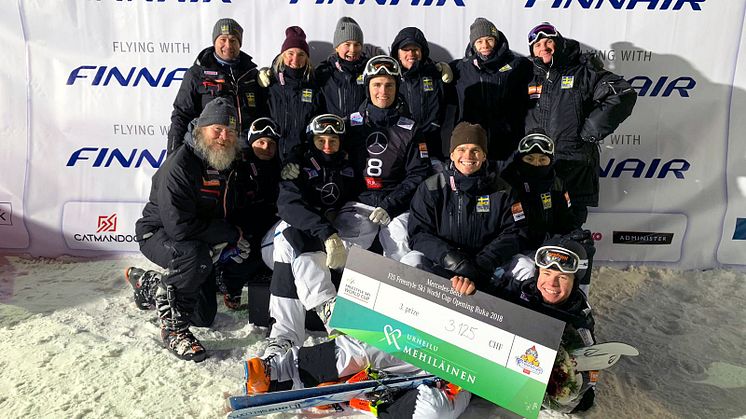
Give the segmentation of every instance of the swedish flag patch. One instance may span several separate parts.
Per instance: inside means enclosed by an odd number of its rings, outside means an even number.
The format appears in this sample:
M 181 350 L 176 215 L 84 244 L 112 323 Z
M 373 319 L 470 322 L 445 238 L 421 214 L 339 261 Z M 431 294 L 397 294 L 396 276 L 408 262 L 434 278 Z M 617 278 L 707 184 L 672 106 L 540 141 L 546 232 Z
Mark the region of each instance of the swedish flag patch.
M 572 89 L 574 85 L 574 76 L 562 76 L 561 81 L 561 89 Z
M 477 198 L 476 211 L 479 213 L 486 213 L 490 212 L 490 202 L 489 195 L 482 195 Z
M 302 89 L 301 101 L 305 103 L 311 103 L 312 101 L 313 95 L 313 91 L 310 89 Z

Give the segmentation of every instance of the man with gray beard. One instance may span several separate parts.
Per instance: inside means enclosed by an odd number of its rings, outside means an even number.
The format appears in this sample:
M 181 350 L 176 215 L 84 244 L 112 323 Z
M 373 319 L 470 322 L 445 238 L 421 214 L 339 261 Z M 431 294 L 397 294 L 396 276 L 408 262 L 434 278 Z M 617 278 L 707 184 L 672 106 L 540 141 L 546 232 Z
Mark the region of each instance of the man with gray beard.
M 214 319 L 217 308 L 215 282 L 212 276 L 214 264 L 220 264 L 224 276 L 250 275 L 261 261 L 259 257 L 248 260 L 250 245 L 240 229 L 225 220 L 232 199 L 225 199 L 236 177 L 233 173 L 233 163 L 239 155 L 236 109 L 227 98 L 216 98 L 206 106 L 201 115 L 190 124 L 190 129 L 185 138 L 185 147 L 181 147 L 164 162 L 153 177 L 149 200 L 136 224 L 136 235 L 142 252 L 149 260 L 168 270 L 159 281 L 138 281 L 132 284 L 142 301 L 136 301 L 141 309 L 155 304 L 161 323 L 161 336 L 165 347 L 179 358 L 199 362 L 206 358 L 206 350 L 189 329 L 190 325 L 209 326 Z

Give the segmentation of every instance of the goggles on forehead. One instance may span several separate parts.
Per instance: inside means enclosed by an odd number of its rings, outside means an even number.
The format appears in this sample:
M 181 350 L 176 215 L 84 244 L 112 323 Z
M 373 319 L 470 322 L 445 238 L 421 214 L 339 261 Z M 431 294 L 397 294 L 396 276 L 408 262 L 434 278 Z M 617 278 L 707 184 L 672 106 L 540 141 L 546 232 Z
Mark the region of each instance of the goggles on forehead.
M 400 77 L 401 73 L 399 65 L 392 57 L 380 55 L 372 58 L 368 62 L 365 67 L 363 75 L 366 79 L 370 77 L 381 75 L 387 75 L 396 77 Z
M 343 119 L 336 115 L 332 114 L 323 114 L 313 118 L 309 125 L 308 124 L 307 132 L 317 135 L 324 134 L 334 134 L 341 135 L 345 133 L 345 124 Z
M 276 125 L 272 119 L 266 117 L 262 117 L 255 120 L 251 125 L 249 129 L 249 136 L 267 136 L 275 138 L 280 138 L 279 130 Z
M 549 38 L 554 37 L 561 36 L 557 30 L 554 26 L 547 22 L 543 22 L 532 29 L 528 34 L 528 43 L 531 47 L 539 38 L 542 35 Z
M 587 259 L 582 259 L 575 253 L 562 247 L 554 246 L 543 246 L 537 250 L 534 260 L 536 265 L 542 268 L 549 269 L 555 267 L 564 273 L 575 273 L 581 269 L 587 269 L 588 265 Z
M 518 152 L 524 154 L 529 154 L 532 149 L 538 148 L 539 152 L 550 155 L 554 155 L 554 143 L 551 138 L 545 135 L 536 133 L 525 136 L 518 144 Z

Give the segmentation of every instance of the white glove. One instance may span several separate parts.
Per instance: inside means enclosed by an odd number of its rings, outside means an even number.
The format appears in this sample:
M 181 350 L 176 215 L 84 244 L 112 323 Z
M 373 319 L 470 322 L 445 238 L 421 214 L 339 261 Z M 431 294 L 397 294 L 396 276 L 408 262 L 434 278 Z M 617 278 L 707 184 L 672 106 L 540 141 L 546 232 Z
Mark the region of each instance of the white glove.
M 435 64 L 436 69 L 441 73 L 441 78 L 444 83 L 450 83 L 453 79 L 453 74 L 451 69 L 448 63 L 443 62 L 439 62 Z
M 236 247 L 239 251 L 239 256 L 240 256 L 245 260 L 249 256 L 251 249 L 250 242 L 242 237 L 237 241 Z
M 281 180 L 293 180 L 297 178 L 300 174 L 299 165 L 295 163 L 289 163 L 283 167 L 281 171 Z
M 520 254 L 513 257 L 513 266 L 511 270 L 512 275 L 515 280 L 522 282 L 533 277 L 536 271 L 536 267 L 533 260 L 527 256 Z
M 385 209 L 380 207 L 376 207 L 371 213 L 369 217 L 369 220 L 377 224 L 384 226 L 388 225 L 390 221 L 390 217 Z
M 213 264 L 217 263 L 220 258 L 222 251 L 228 244 L 227 242 L 223 242 L 216 245 L 212 247 L 210 251 L 210 255 L 212 259 Z
M 345 266 L 347 255 L 347 251 L 341 238 L 335 233 L 328 238 L 324 243 L 327 255 L 326 264 L 330 269 L 340 269 Z
M 258 73 L 257 77 L 257 81 L 260 86 L 265 88 L 269 86 L 271 81 L 272 71 L 270 68 L 264 67 L 259 70 Z

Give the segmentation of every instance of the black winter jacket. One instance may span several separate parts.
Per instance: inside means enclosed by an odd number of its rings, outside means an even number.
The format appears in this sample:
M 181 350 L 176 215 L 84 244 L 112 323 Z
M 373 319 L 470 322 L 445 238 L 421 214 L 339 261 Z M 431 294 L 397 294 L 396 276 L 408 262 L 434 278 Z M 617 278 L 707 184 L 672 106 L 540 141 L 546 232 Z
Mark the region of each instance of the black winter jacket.
M 362 75 L 368 58 L 363 55 L 357 62 L 348 62 L 341 59 L 335 53 L 319 64 L 316 70 L 316 79 L 323 95 L 326 111 L 344 118 L 357 111 L 366 98 L 366 90 Z
M 530 177 L 520 171 L 525 165 L 517 160 L 512 160 L 500 174 L 503 179 L 510 184 L 510 195 L 513 203 L 511 211 L 516 224 L 521 227 L 525 227 L 529 238 L 529 249 L 537 249 L 545 240 L 554 235 L 563 235 L 581 227 L 575 218 L 570 208 L 572 204 L 570 195 L 567 191 L 562 180 L 556 174 L 553 167 L 547 167 L 548 171 L 546 175 L 538 177 Z
M 449 101 L 458 107 L 456 123 L 463 121 L 479 124 L 488 132 L 488 157 L 493 160 L 504 160 L 510 157 L 524 133 L 524 124 L 526 105 L 526 98 L 522 90 L 531 77 L 531 63 L 526 58 L 518 56 L 511 51 L 504 35 L 500 32 L 498 41 L 492 54 L 485 61 L 469 46 L 463 59 L 453 61 L 451 65 L 454 75 Z
M 402 74 L 399 92 L 404 98 L 411 115 L 418 127 L 420 134 L 426 141 L 431 158 L 444 159 L 443 145 L 441 139 L 441 126 L 443 122 L 445 111 L 445 90 L 440 71 L 435 67 L 435 63 L 429 58 L 429 47 L 423 33 L 418 28 L 406 28 L 399 33 L 391 45 L 391 56 L 398 60 L 398 51 L 404 41 L 408 39 L 415 39 L 422 47 L 422 59 L 407 70 L 402 66 Z
M 315 150 L 305 152 L 297 162 L 300 167 L 300 174 L 295 180 L 281 181 L 278 202 L 279 216 L 293 227 L 324 242 L 330 236 L 337 232 L 330 220 L 333 216 L 334 211 L 338 210 L 348 201 L 353 200 L 357 195 L 361 182 L 350 163 L 345 152 L 340 151 L 331 159 L 327 159 Z
M 533 79 L 528 86 L 529 109 L 526 118 L 526 131 L 541 127 L 555 142 L 558 175 L 563 178 L 576 203 L 591 206 L 598 205 L 600 155 L 597 142 L 609 135 L 631 114 L 637 95 L 628 82 L 621 77 L 603 69 L 602 64 L 590 53 L 581 54 L 578 42 L 564 38 L 555 38 L 556 48 L 551 65 L 546 65 L 538 58 L 534 57 Z
M 207 103 L 217 97 L 225 97 L 230 98 L 238 111 L 239 123 L 241 130 L 248 129 L 253 120 L 259 117 L 267 115 L 266 96 L 266 89 L 261 88 L 256 81 L 257 71 L 251 57 L 245 53 L 240 53 L 238 63 L 235 67 L 226 66 L 217 61 L 214 51 L 214 47 L 209 47 L 200 52 L 195 62 L 185 74 L 173 105 L 173 109 L 168 136 L 168 154 L 173 153 L 182 143 L 190 122 L 199 116 Z
M 231 209 L 228 205 L 232 200 L 227 199 L 226 192 L 234 176 L 233 169 L 220 172 L 209 167 L 201 157 L 193 150 L 193 138 L 190 131 L 185 138 L 186 146 L 180 147 L 170 156 L 163 163 L 153 176 L 149 200 L 143 210 L 143 215 L 136 223 L 136 234 L 138 241 L 146 239 L 158 229 L 165 229 L 166 234 L 174 241 L 202 241 L 211 246 L 221 243 L 235 244 L 240 236 L 239 230 L 226 219 L 226 211 L 230 213 Z
M 313 75 L 308 76 L 302 74 L 302 70 L 287 69 L 273 75 L 269 89 L 269 110 L 271 118 L 277 123 L 281 131 L 282 138 L 278 147 L 278 152 L 282 161 L 286 162 L 293 149 L 305 143 L 306 135 L 305 131 L 308 124 L 314 116 L 325 113 L 324 102 L 322 95 Z
M 361 111 L 350 115 L 349 128 L 345 143 L 356 170 L 364 176 L 365 185 L 357 201 L 375 207 L 381 207 L 393 218 L 407 211 L 411 200 L 417 188 L 430 175 L 430 162 L 426 144 L 423 139 L 417 138 L 415 122 L 409 118 L 404 105 L 387 109 L 380 109 L 366 101 Z
M 493 171 L 483 167 L 478 173 L 471 176 L 464 176 L 449 164 L 445 170 L 428 178 L 417 190 L 412 200 L 408 228 L 411 249 L 421 252 L 437 265 L 444 265 L 443 260 L 447 253 L 455 251 L 469 255 L 472 259 L 485 273 L 490 274 L 499 266 L 508 261 L 526 246 L 526 233 L 516 225 L 511 214 L 511 201 L 508 192 L 509 186 Z M 477 278 L 479 282 L 490 278 Z

